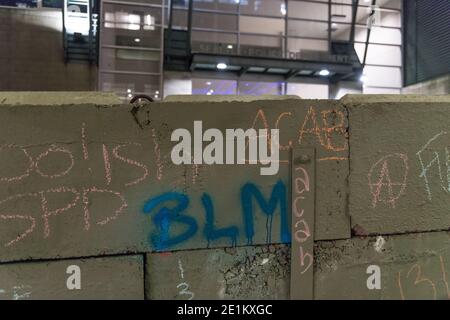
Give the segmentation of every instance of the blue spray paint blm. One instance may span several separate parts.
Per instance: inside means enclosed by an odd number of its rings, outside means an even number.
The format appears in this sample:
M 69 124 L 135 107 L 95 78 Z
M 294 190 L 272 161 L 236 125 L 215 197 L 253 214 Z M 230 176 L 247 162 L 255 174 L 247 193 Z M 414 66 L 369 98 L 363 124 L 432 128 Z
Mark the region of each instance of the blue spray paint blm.
M 157 211 L 152 220 L 158 231 L 149 236 L 149 240 L 157 251 L 162 251 L 177 245 L 186 241 L 193 237 L 197 232 L 198 226 L 196 219 L 182 213 L 189 207 L 189 197 L 185 194 L 173 192 L 168 192 L 148 200 L 142 209 L 145 214 L 150 214 L 162 204 L 168 202 L 178 204 L 171 208 L 164 206 Z M 241 190 L 241 201 L 245 232 L 248 244 L 252 244 L 254 235 L 254 198 L 261 209 L 266 215 L 266 243 L 272 243 L 271 235 L 273 218 L 279 203 L 280 209 L 281 222 L 280 238 L 283 243 L 289 243 L 291 238 L 288 222 L 287 209 L 287 193 L 285 184 L 279 180 L 273 187 L 269 201 L 267 201 L 257 186 L 252 183 L 248 183 L 243 186 Z M 205 223 L 203 235 L 207 241 L 208 248 L 211 242 L 223 238 L 230 238 L 232 246 L 236 246 L 239 233 L 239 229 L 236 225 L 225 228 L 216 228 L 214 224 L 215 220 L 215 214 L 213 202 L 209 194 L 204 193 L 201 198 L 205 213 Z M 170 236 L 171 225 L 175 223 L 186 225 L 187 229 L 182 233 L 176 236 Z
M 288 224 L 287 209 L 286 186 L 282 181 L 278 181 L 272 191 L 269 201 L 267 202 L 261 192 L 254 184 L 250 183 L 245 184 L 241 191 L 241 203 L 243 210 L 245 230 L 247 239 L 247 244 L 249 245 L 253 243 L 254 231 L 254 219 L 253 215 L 254 211 L 253 202 L 253 198 L 254 198 L 262 210 L 267 216 L 267 243 L 271 243 L 271 228 L 273 217 L 279 202 L 280 206 L 281 222 L 280 233 L 281 241 L 284 243 L 289 243 L 291 238 Z
M 180 214 L 189 206 L 189 198 L 184 194 L 173 192 L 168 192 L 150 200 L 145 203 L 143 210 L 144 213 L 149 214 L 162 203 L 170 201 L 175 201 L 179 204 L 173 208 L 162 207 L 153 217 L 152 220 L 159 230 L 159 234 L 155 234 L 151 235 L 149 240 L 152 242 L 156 250 L 163 250 L 176 245 L 185 241 L 192 237 L 197 231 L 198 227 L 195 219 L 186 215 Z M 183 233 L 175 237 L 170 238 L 170 227 L 173 222 L 181 223 L 187 225 L 187 230 Z
M 214 208 L 211 197 L 206 193 L 204 193 L 201 199 L 205 210 L 206 218 L 206 222 L 204 231 L 204 235 L 208 243 L 208 247 L 210 246 L 210 242 L 224 237 L 230 238 L 232 246 L 237 246 L 237 239 L 239 232 L 238 228 L 235 226 L 220 229 L 216 229 L 214 226 L 215 215 L 214 214 Z

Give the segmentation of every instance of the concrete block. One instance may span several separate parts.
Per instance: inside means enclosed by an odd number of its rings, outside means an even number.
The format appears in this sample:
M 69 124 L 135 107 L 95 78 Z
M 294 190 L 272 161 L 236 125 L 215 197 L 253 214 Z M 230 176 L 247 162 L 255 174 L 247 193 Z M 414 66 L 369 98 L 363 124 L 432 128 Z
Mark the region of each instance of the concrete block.
M 108 105 L 114 105 L 121 104 L 119 97 L 113 93 L 107 92 L 47 92 L 43 91 L 35 92 L 10 92 L 0 92 L 0 105 L 34 105 L 47 106 L 52 105 L 59 106 L 64 105 L 85 104 Z
M 289 152 L 285 146 L 316 147 L 317 165 L 316 216 L 315 240 L 349 238 L 351 225 L 346 214 L 348 162 L 346 111 L 337 102 L 298 100 L 242 102 L 155 103 L 135 109 L 128 105 L 42 105 L 36 106 L 3 104 L 0 110 L 0 235 L 0 261 L 86 256 L 130 252 L 146 252 L 158 250 L 179 250 L 254 244 L 274 244 L 290 241 L 289 166 Z M 280 156 L 280 172 L 274 176 L 261 176 L 259 165 L 193 165 L 177 166 L 172 163 L 170 155 L 174 143 L 169 141 L 173 129 L 180 128 L 192 129 L 194 120 L 203 120 L 204 128 L 217 128 L 223 131 L 227 128 L 280 128 L 280 143 L 283 147 Z M 182 219 L 172 218 L 168 226 L 162 216 L 163 206 L 172 210 L 178 206 Z M 155 205 L 144 214 L 144 205 L 150 201 Z
M 175 299 L 179 300 L 206 299 L 287 299 L 289 295 L 289 247 L 285 245 L 276 245 L 272 246 L 260 246 L 223 249 L 198 250 L 194 251 L 184 251 L 162 254 L 156 253 L 147 255 L 146 272 L 146 299 Z
M 378 237 L 356 238 L 334 241 L 320 241 L 315 244 L 314 283 L 314 298 L 319 300 L 338 299 L 403 300 L 424 299 L 450 299 L 448 276 L 450 269 L 450 254 L 447 249 L 450 244 L 450 233 L 446 232 Z M 163 254 L 154 253 L 147 256 L 146 271 L 146 299 L 289 299 L 290 273 L 290 247 L 284 244 L 274 246 L 244 247 L 229 249 L 214 249 L 176 252 Z M 378 266 L 380 271 L 380 289 L 369 289 L 367 285 L 368 279 L 373 273 L 367 274 L 369 266 Z
M 345 97 L 342 102 L 349 109 L 350 133 L 350 169 L 349 212 L 355 234 L 392 234 L 422 231 L 445 230 L 450 229 L 450 217 L 448 210 L 450 183 L 448 172 L 449 163 L 448 148 L 450 137 L 448 133 L 450 129 L 447 119 L 450 114 L 450 96 L 427 97 L 425 96 L 367 96 Z
M 261 95 L 257 96 L 247 95 L 216 95 L 212 96 L 204 95 L 192 95 L 170 95 L 165 98 L 163 102 L 230 102 L 234 101 L 247 102 L 265 100 L 283 100 L 300 99 L 300 97 L 293 95 L 285 95 L 281 96 L 277 95 Z
M 124 256 L 55 261 L 18 263 L 0 265 L 0 300 L 13 299 L 13 300 L 30 299 L 138 299 L 144 299 L 143 258 L 140 254 L 133 256 Z M 79 282 L 74 278 L 79 273 Z
M 384 237 L 356 238 L 339 241 L 325 241 L 317 243 L 315 250 L 315 299 L 381 299 L 385 300 L 444 299 L 450 299 L 448 276 L 450 269 L 450 253 L 448 249 L 450 242 L 450 233 L 446 232 L 415 234 Z M 369 276 L 374 275 L 373 271 L 369 275 L 367 271 L 369 266 L 378 266 L 380 271 L 380 290 L 374 289 L 370 291 L 367 285 Z M 368 281 L 373 284 L 372 279 Z

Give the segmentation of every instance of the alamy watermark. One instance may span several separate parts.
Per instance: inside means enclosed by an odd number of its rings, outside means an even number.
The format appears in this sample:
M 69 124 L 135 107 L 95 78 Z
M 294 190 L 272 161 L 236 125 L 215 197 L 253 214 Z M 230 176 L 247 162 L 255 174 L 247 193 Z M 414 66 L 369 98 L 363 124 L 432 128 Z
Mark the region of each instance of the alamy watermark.
M 224 134 L 220 129 L 210 128 L 203 132 L 203 128 L 202 121 L 194 121 L 194 133 L 192 137 L 190 130 L 183 128 L 177 129 L 172 132 L 171 139 L 172 142 L 178 142 L 173 148 L 171 154 L 172 162 L 177 165 L 184 164 L 205 164 L 209 165 L 218 164 L 249 164 L 254 165 L 259 164 L 265 166 L 260 169 L 260 175 L 276 175 L 279 170 L 279 129 L 270 129 L 270 134 L 268 129 L 236 129 L 226 129 Z M 248 150 L 248 157 L 245 156 Z

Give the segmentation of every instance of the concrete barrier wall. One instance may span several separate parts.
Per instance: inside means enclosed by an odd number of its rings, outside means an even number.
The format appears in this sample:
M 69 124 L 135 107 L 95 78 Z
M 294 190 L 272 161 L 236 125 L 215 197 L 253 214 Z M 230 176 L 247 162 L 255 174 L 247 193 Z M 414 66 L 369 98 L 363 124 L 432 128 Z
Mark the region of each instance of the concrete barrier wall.
M 385 97 L 368 97 L 353 96 L 337 101 L 288 99 L 242 102 L 166 102 L 134 107 L 112 103 L 49 105 L 20 105 L 4 102 L 0 108 L 0 244 L 0 261 L 10 270 L 20 270 L 21 264 L 33 267 L 33 260 L 75 259 L 111 255 L 145 255 L 145 298 L 289 298 L 289 293 L 291 221 L 290 192 L 290 148 L 314 148 L 316 152 L 315 194 L 316 218 L 314 237 L 316 244 L 315 275 L 315 298 L 352 298 L 356 295 L 366 298 L 407 298 L 428 293 L 425 286 L 408 287 L 401 297 L 391 281 L 399 271 L 409 273 L 407 283 L 415 271 L 405 270 L 420 262 L 420 268 L 430 265 L 430 276 L 444 278 L 447 255 L 443 241 L 449 235 L 437 232 L 450 228 L 446 211 L 447 169 L 445 114 L 450 106 L 449 98 Z M 280 170 L 276 176 L 260 176 L 260 165 L 174 165 L 169 155 L 173 147 L 170 136 L 176 128 L 185 128 L 192 132 L 194 120 L 203 120 L 203 128 L 233 129 L 238 128 L 280 128 Z M 382 267 L 383 283 L 382 290 L 368 290 L 366 284 L 368 264 L 378 264 Z M 6 271 L 7 287 L 19 285 L 17 280 Z M 444 259 L 440 274 L 431 261 Z M 124 296 L 136 298 L 142 287 L 137 288 Z M 120 297 L 97 290 L 97 297 Z M 49 290 L 43 297 L 57 296 L 60 291 Z M 344 281 L 355 281 L 352 286 L 343 286 Z M 441 289 L 435 297 L 444 297 Z M 144 288 L 144 276 L 139 284 Z

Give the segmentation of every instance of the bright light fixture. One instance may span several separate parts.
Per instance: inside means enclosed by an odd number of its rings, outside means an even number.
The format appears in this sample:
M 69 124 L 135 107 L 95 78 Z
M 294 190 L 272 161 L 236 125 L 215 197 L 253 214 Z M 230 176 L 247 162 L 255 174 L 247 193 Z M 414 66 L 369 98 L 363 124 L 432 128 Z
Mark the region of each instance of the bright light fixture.
M 326 69 L 324 69 L 320 71 L 319 74 L 321 76 L 328 76 L 330 75 L 330 71 Z
M 135 37 L 134 42 L 138 43 L 142 40 L 140 38 L 136 38 Z
M 227 49 L 233 49 L 233 45 L 229 44 L 227 47 Z
M 218 68 L 216 69 L 223 70 L 227 69 L 227 67 L 228 67 L 226 63 L 221 62 L 219 63 L 218 63 L 216 67 Z
M 363 74 L 362 76 L 361 74 L 360 80 L 362 83 L 366 83 L 368 81 L 368 77 L 367 76 Z

